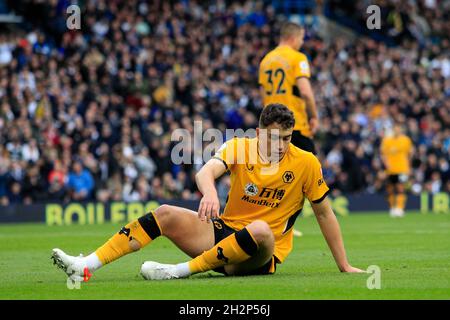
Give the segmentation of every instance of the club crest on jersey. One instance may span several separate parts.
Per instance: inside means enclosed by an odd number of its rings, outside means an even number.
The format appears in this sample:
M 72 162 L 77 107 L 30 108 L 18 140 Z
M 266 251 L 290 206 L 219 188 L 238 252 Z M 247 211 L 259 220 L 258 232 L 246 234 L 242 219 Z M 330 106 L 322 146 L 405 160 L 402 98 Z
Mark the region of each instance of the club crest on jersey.
M 292 171 L 285 171 L 282 176 L 283 182 L 286 183 L 291 183 L 294 179 L 295 177 Z
M 249 184 L 246 184 L 244 191 L 246 195 L 250 196 L 254 196 L 258 194 L 258 189 L 256 185 L 252 183 L 247 183 Z

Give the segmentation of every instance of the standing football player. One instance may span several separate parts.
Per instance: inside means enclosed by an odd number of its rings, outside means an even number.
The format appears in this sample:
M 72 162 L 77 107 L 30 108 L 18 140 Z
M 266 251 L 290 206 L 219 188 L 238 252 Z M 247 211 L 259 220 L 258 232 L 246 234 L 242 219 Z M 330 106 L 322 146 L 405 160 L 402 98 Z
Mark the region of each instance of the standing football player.
M 381 158 L 386 170 L 387 178 L 386 188 L 391 217 L 400 217 L 404 216 L 404 211 L 406 204 L 407 198 L 405 189 L 405 185 L 408 180 L 408 176 L 410 172 L 410 164 L 413 151 L 413 145 L 411 139 L 403 133 L 401 125 L 395 123 L 392 133 L 388 133 L 382 140 L 380 150 Z
M 280 103 L 285 105 L 294 113 L 295 121 L 295 125 L 291 142 L 296 146 L 306 151 L 316 154 L 315 147 L 312 138 L 318 127 L 319 122 L 314 95 L 309 79 L 311 75 L 310 69 L 307 57 L 299 51 L 303 43 L 305 32 L 304 28 L 292 22 L 287 22 L 281 28 L 279 45 L 267 54 L 260 63 L 259 72 L 259 83 L 264 106 L 273 103 Z M 297 237 L 302 235 L 300 231 L 294 229 L 294 233 Z

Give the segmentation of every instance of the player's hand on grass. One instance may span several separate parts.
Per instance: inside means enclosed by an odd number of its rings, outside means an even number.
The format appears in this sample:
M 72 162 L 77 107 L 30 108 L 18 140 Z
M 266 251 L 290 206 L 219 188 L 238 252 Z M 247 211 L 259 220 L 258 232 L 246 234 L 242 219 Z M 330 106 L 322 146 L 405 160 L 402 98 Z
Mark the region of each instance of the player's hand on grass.
M 346 267 L 341 269 L 341 272 L 350 273 L 366 273 L 366 271 L 364 270 L 362 270 L 358 268 L 353 267 L 350 265 L 346 266 Z
M 220 203 L 218 198 L 217 195 L 209 194 L 205 194 L 201 199 L 198 211 L 198 216 L 200 220 L 205 221 L 209 223 L 212 218 L 219 218 Z

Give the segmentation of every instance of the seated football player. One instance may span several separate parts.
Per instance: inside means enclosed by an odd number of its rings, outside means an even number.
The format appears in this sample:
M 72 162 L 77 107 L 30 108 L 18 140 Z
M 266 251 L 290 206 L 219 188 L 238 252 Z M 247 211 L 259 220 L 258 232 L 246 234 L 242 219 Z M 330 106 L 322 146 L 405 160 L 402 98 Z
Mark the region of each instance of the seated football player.
M 279 104 L 270 104 L 262 111 L 256 138 L 234 138 L 227 141 L 196 175 L 196 184 L 203 195 L 197 212 L 175 206 L 163 205 L 125 226 L 88 257 L 76 257 L 68 255 L 58 248 L 53 250 L 53 261 L 73 279 L 82 280 L 84 275 L 110 263 L 123 256 L 141 249 L 160 236 L 168 237 L 175 245 L 193 259 L 177 264 L 165 264 L 149 261 L 142 264 L 140 272 L 145 279 L 155 280 L 184 278 L 197 273 L 213 270 L 229 275 L 274 274 L 277 264 L 282 264 L 293 248 L 293 226 L 303 207 L 305 199 L 309 199 L 325 239 L 341 272 L 363 272 L 348 263 L 339 225 L 327 198 L 329 189 L 323 178 L 320 163 L 312 153 L 301 150 L 290 143 L 294 124 L 293 113 L 286 106 Z M 219 215 L 220 205 L 214 181 L 228 171 L 231 175 L 231 186 L 228 199 L 223 214 Z

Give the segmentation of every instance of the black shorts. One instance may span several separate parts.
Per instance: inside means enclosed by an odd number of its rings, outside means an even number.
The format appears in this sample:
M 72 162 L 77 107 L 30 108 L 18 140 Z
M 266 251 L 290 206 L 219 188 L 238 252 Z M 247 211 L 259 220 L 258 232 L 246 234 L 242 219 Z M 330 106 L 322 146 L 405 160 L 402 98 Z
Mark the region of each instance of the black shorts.
M 238 231 L 232 228 L 227 225 L 219 218 L 211 220 L 214 227 L 215 245 L 219 242 L 230 235 Z M 271 260 L 270 260 L 264 265 L 248 273 L 248 275 L 264 275 L 271 274 L 275 273 L 276 269 L 276 265 L 280 261 L 273 255 Z M 218 268 L 214 269 L 214 271 L 227 275 L 223 266 Z
M 291 142 L 293 144 L 297 147 L 303 150 L 316 154 L 315 146 L 312 140 L 312 139 L 302 135 L 299 131 L 293 131 Z
M 397 175 L 389 175 L 388 178 L 388 183 L 393 184 L 397 184 L 399 181 L 399 176 Z
M 408 179 L 408 176 L 403 174 L 390 174 L 392 175 L 388 175 L 388 179 L 387 180 L 389 184 L 393 184 L 395 185 L 399 183 L 406 183 Z

